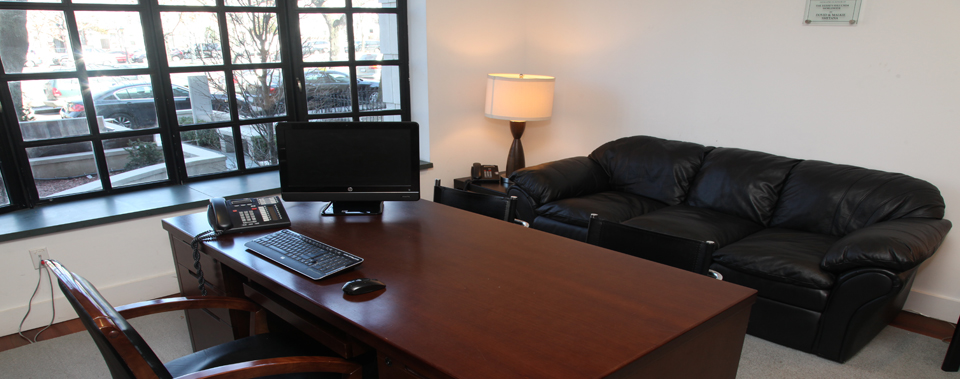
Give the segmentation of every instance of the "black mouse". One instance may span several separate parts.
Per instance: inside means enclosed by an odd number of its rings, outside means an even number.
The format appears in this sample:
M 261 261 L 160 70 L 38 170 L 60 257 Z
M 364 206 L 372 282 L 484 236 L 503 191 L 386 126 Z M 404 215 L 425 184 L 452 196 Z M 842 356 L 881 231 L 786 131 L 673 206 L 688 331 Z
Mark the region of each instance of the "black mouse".
M 365 278 L 361 278 L 346 282 L 341 289 L 348 295 L 357 295 L 371 292 L 385 288 L 385 284 L 377 279 Z

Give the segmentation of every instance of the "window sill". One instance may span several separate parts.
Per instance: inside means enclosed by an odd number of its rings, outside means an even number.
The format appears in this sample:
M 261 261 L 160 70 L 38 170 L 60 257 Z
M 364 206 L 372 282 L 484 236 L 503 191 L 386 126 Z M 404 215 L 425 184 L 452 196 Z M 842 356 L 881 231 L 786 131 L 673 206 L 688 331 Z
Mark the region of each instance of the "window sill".
M 190 209 L 205 206 L 209 199 L 215 197 L 252 197 L 279 193 L 279 179 L 277 170 L 261 173 L 211 180 L 78 201 L 41 206 L 0 215 L 0 242 L 32 237 L 58 232 Z M 420 169 L 433 168 L 433 163 L 421 161 Z

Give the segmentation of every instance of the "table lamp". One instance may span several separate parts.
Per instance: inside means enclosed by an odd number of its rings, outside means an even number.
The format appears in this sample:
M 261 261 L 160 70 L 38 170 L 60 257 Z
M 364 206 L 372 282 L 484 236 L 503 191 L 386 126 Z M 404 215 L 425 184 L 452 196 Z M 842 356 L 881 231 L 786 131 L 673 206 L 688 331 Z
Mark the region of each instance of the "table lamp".
M 527 121 L 537 121 L 549 119 L 552 115 L 554 86 L 555 78 L 551 76 L 497 73 L 488 75 L 487 82 L 485 111 L 486 117 L 497 119 L 509 120 L 512 134 L 514 138 L 508 157 L 506 168 L 503 174 L 507 177 L 516 170 L 525 167 L 524 155 L 520 139 L 523 133 Z

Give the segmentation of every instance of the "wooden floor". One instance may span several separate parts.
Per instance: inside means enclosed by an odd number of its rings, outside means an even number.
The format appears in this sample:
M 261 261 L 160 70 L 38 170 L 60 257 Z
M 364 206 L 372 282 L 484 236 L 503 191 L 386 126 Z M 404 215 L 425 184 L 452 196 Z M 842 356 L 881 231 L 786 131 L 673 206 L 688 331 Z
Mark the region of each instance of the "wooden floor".
M 949 342 L 952 338 L 955 326 L 950 323 L 903 310 L 890 325 L 912 332 Z M 42 341 L 86 330 L 79 318 L 52 325 L 42 332 L 38 340 Z M 29 344 L 27 340 L 18 334 L 0 337 L 0 352 Z M 27 338 L 32 339 L 44 328 L 36 328 L 22 333 Z
M 955 325 L 947 322 L 931 318 L 926 316 L 911 312 L 901 311 L 891 324 L 893 326 L 909 331 L 923 335 L 939 339 L 946 342 L 950 342 L 954 333 Z

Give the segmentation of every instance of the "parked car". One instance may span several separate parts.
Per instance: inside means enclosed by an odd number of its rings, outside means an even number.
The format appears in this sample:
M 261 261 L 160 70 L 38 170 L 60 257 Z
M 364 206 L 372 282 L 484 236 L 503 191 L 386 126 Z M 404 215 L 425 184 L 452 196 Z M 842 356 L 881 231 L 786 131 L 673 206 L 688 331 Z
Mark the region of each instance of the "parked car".
M 29 50 L 26 57 L 25 67 L 36 67 L 44 65 L 44 59 L 37 53 L 33 50 Z
M 128 54 L 129 61 L 135 63 L 143 63 L 147 60 L 146 59 L 145 51 L 141 50 L 137 50 Z
M 54 65 L 66 66 L 70 66 L 74 65 L 74 61 L 73 56 L 71 51 L 66 53 L 59 53 L 52 56 L 51 60 L 51 64 Z
M 122 51 L 112 51 L 107 54 L 110 54 L 115 59 L 117 64 L 118 63 L 123 64 L 128 62 L 128 55 L 126 52 Z
M 127 128 L 136 129 L 155 127 L 157 123 L 157 115 L 151 83 L 133 83 L 115 86 L 103 91 L 94 94 L 93 99 L 96 113 L 107 119 L 111 119 Z M 74 118 L 85 117 L 85 108 L 80 97 L 74 97 L 66 101 L 60 112 L 61 118 Z M 175 106 L 177 110 L 191 109 L 191 102 L 188 88 L 174 84 L 173 91 Z M 211 101 L 214 111 L 228 112 L 228 107 L 225 95 L 211 94 Z M 249 105 L 238 99 L 242 115 L 244 109 L 251 109 Z
M 102 65 L 111 66 L 118 63 L 118 57 L 114 54 L 100 49 L 92 48 L 84 48 L 82 54 L 84 61 L 88 66 L 95 65 Z M 126 60 L 124 55 L 124 62 Z
M 45 105 L 62 107 L 61 98 L 72 98 L 80 96 L 80 86 L 79 81 L 75 78 L 63 78 L 59 79 L 53 79 L 46 81 L 44 87 Z
M 215 57 L 220 56 L 221 52 L 221 48 L 219 44 L 215 43 L 203 43 L 199 44 L 195 44 L 194 49 L 194 55 L 204 58 L 211 58 Z
M 375 81 L 380 81 L 381 73 L 381 65 L 364 66 L 357 66 L 357 74 L 360 79 Z M 360 61 L 378 61 L 382 60 L 383 55 L 378 53 L 374 54 L 363 54 L 357 59 Z
M 309 69 L 305 71 L 306 92 L 309 109 L 322 109 L 326 108 L 350 106 L 351 102 L 350 91 L 350 76 L 344 72 L 326 70 Z M 362 79 L 357 79 L 358 93 L 361 104 L 372 104 L 379 102 L 379 83 L 374 81 L 366 81 Z
M 380 41 L 376 40 L 368 40 L 363 42 L 356 42 L 355 45 L 356 51 L 361 52 L 380 52 Z
M 325 53 L 329 51 L 330 45 L 328 41 L 308 41 L 303 43 L 302 47 L 302 51 L 304 56 L 317 53 Z
M 372 40 L 367 41 L 363 42 L 358 41 L 354 43 L 355 50 L 357 53 L 364 52 L 380 52 L 380 41 Z M 347 52 L 347 46 L 343 47 L 344 52 Z
M 168 54 L 169 58 L 174 61 L 177 61 L 185 59 L 193 59 L 193 52 L 188 49 L 171 48 Z

